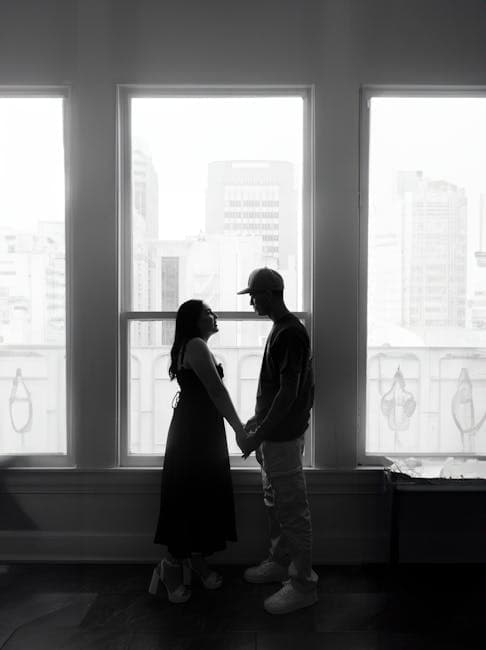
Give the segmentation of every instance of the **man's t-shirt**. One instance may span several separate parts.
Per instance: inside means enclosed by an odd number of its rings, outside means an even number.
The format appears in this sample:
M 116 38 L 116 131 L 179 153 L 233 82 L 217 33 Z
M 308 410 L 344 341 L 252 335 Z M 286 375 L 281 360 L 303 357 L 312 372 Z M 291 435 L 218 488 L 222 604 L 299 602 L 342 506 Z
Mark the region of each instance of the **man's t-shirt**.
M 299 375 L 299 380 L 297 396 L 289 411 L 276 427 L 265 429 L 264 439 L 275 441 L 286 441 L 294 439 L 302 435 L 307 428 L 314 396 L 314 382 L 311 359 L 310 340 L 306 329 L 295 315 L 288 313 L 275 322 L 266 342 L 259 379 L 255 413 L 258 424 L 262 423 L 272 403 L 280 388 L 280 374 L 293 373 Z

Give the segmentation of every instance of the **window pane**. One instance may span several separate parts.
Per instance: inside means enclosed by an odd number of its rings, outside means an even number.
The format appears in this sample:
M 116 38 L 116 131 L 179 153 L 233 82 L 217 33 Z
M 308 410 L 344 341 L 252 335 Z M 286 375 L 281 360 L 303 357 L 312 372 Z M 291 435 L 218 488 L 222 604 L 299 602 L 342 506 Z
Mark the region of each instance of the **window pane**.
M 179 389 L 177 382 L 169 380 L 168 371 L 173 335 L 173 321 L 161 322 L 134 320 L 130 322 L 129 415 L 129 427 L 128 446 L 129 454 L 153 454 L 160 455 L 164 453 L 167 435 L 173 410 L 172 403 Z M 272 324 L 269 320 L 255 321 L 221 321 L 218 322 L 219 332 L 210 339 L 209 345 L 218 363 L 222 364 L 224 372 L 224 381 L 239 415 L 243 421 L 253 415 L 259 374 L 264 345 Z M 234 441 L 234 431 L 226 426 L 229 454 L 241 454 Z M 165 336 L 171 343 L 162 343 Z M 154 342 L 150 345 L 146 344 L 147 339 Z
M 63 112 L 63 98 L 0 97 L 0 405 L 0 454 L 66 453 L 65 303 L 65 238 Z
M 235 292 L 247 286 L 248 275 L 253 268 L 265 265 L 279 270 L 285 279 L 287 303 L 290 309 L 302 311 L 302 167 L 303 145 L 303 97 L 162 97 L 132 98 L 131 103 L 132 272 L 132 310 L 173 310 L 188 298 L 203 298 L 215 309 L 228 311 L 251 310 L 247 296 L 237 296 Z
M 486 178 L 486 97 L 381 97 L 371 99 L 370 118 L 368 279 L 367 453 L 383 454 L 473 454 L 486 452 Z

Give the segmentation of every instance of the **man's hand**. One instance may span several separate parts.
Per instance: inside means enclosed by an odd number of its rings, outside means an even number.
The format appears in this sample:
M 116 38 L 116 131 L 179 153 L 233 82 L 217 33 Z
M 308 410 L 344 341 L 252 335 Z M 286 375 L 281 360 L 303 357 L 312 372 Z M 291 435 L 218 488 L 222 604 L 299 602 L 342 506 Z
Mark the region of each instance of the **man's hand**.
M 244 427 L 246 432 L 249 433 L 253 430 L 255 430 L 257 426 L 257 421 L 256 416 L 252 416 L 246 423 Z
M 242 456 L 244 459 L 248 458 L 253 451 L 258 448 L 261 443 L 261 439 L 256 435 L 254 430 L 247 434 L 247 436 L 240 446 L 241 451 L 243 452 Z

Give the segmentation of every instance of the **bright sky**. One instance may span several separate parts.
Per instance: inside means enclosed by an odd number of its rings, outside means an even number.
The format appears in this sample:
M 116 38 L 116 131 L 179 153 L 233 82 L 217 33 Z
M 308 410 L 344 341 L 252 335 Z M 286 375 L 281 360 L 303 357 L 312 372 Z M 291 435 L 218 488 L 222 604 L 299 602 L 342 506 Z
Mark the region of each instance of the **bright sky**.
M 169 238 L 186 235 L 188 229 L 196 233 L 204 224 L 205 198 L 208 162 L 218 160 L 286 160 L 294 163 L 299 170 L 302 164 L 302 99 L 298 97 L 232 97 L 228 98 L 138 98 L 133 100 L 132 134 L 146 142 L 159 177 L 161 231 Z M 371 140 L 371 166 L 380 184 L 377 201 L 382 209 L 391 192 L 396 170 L 423 170 L 425 177 L 447 180 L 465 188 L 468 200 L 468 220 L 471 245 L 478 239 L 478 204 L 480 192 L 486 193 L 486 98 L 373 98 L 372 105 Z M 31 230 L 39 219 L 63 221 L 64 217 L 64 165 L 62 111 L 62 98 L 0 98 L 0 224 Z M 181 218 L 192 214 L 190 223 L 184 226 Z
M 400 170 L 422 170 L 425 177 L 435 180 L 446 180 L 465 189 L 468 201 L 468 219 L 471 225 L 477 224 L 479 193 L 486 193 L 486 98 L 397 98 L 384 97 L 372 99 L 370 137 L 371 144 L 370 159 L 370 171 L 375 172 L 376 183 L 371 179 L 370 194 L 374 196 L 378 204 L 387 202 L 390 198 L 396 173 Z
M 292 162 L 297 170 L 302 169 L 303 123 L 303 98 L 285 97 L 138 98 L 132 99 L 132 138 L 140 140 L 151 156 L 159 178 L 159 232 L 162 239 L 182 238 L 189 234 L 195 234 L 204 229 L 208 162 L 227 160 L 275 160 Z M 296 187 L 300 190 L 300 176 L 296 181 Z
M 370 142 L 370 210 L 384 227 L 391 212 L 391 201 L 397 170 L 421 170 L 426 178 L 433 180 L 445 180 L 465 189 L 467 201 L 469 290 L 471 289 L 478 271 L 474 256 L 479 247 L 479 198 L 481 193 L 486 193 L 486 98 L 460 98 L 456 97 L 442 98 L 403 98 L 381 97 L 371 99 Z
M 64 167 L 62 98 L 35 98 L 0 98 L 0 226 L 6 226 L 31 232 L 36 231 L 38 220 L 64 221 L 65 214 L 64 197 Z

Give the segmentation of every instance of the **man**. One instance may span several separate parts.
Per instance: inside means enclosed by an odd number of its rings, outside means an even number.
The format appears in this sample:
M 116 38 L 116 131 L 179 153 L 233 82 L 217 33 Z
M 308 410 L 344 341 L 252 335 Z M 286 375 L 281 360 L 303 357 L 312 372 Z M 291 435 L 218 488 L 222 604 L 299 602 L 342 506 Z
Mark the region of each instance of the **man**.
M 314 387 L 309 336 L 304 326 L 286 307 L 283 297 L 284 285 L 282 275 L 266 267 L 254 270 L 250 275 L 247 288 L 237 293 L 250 295 L 250 303 L 258 314 L 268 316 L 274 323 L 266 343 L 258 384 L 255 414 L 246 424 L 247 438 L 241 446 L 245 459 L 254 449 L 261 468 L 264 500 L 269 519 L 270 537 L 270 555 L 259 565 L 245 570 L 244 578 L 253 583 L 283 582 L 283 586 L 264 602 L 265 611 L 274 614 L 285 614 L 317 603 L 317 575 L 312 568 L 312 536 L 311 519 L 303 467 L 304 433 L 308 426 L 310 411 L 313 403 Z

